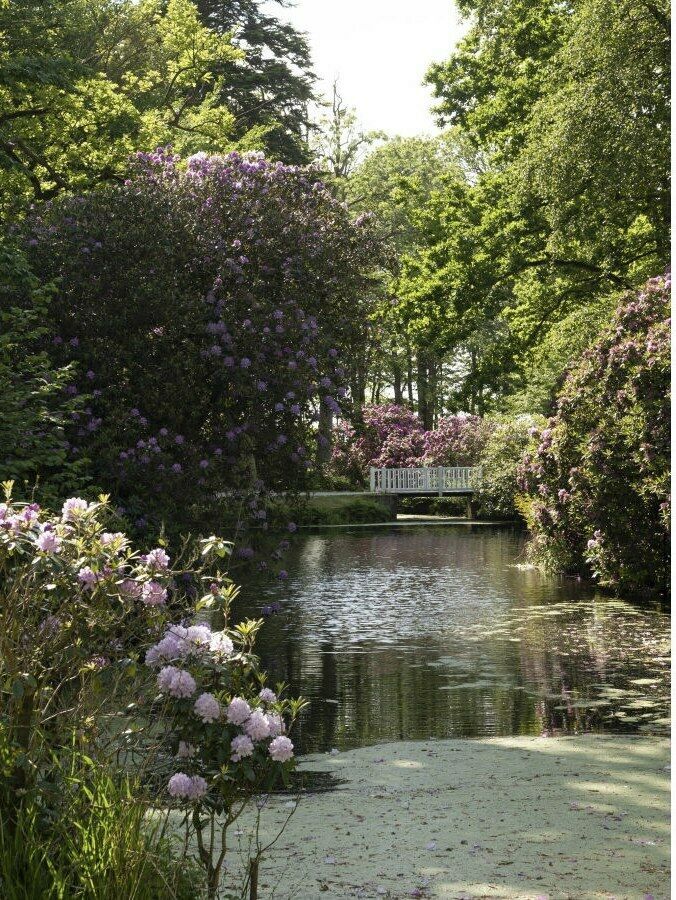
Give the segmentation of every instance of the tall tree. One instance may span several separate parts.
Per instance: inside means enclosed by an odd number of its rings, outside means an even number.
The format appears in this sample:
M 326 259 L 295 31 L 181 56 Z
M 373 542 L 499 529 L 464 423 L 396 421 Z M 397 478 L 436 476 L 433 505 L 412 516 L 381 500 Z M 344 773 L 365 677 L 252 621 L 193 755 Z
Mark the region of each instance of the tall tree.
M 119 180 L 124 176 L 127 158 L 134 149 L 151 150 L 160 144 L 172 143 L 181 151 L 222 150 L 232 145 L 233 116 L 222 103 L 219 67 L 242 56 L 227 39 L 203 26 L 191 0 L 70 0 L 12 0 L 0 9 L 0 208 L 14 213 L 32 199 L 46 200 L 63 191 L 86 189 L 102 181 Z
M 203 23 L 221 35 L 231 35 L 233 44 L 243 52 L 243 59 L 225 60 L 220 69 L 222 75 L 221 100 L 234 114 L 234 135 L 241 140 L 250 132 L 254 133 L 269 155 L 289 163 L 300 164 L 310 161 L 307 141 L 309 124 L 308 107 L 313 98 L 314 75 L 306 36 L 264 9 L 271 6 L 259 0 L 196 0 Z M 271 0 L 282 9 L 288 5 L 286 0 Z
M 439 352 L 464 349 L 469 355 L 465 394 L 478 403 L 501 403 L 501 397 L 523 387 L 534 351 L 556 325 L 578 310 L 607 306 L 605 297 L 611 292 L 637 284 L 668 263 L 669 109 L 668 11 L 663 3 L 587 0 L 564 5 L 543 0 L 466 0 L 463 10 L 474 15 L 469 34 L 448 63 L 433 67 L 429 76 L 440 99 L 441 120 L 456 123 L 489 163 L 477 177 L 447 186 L 421 212 L 422 248 L 404 259 L 399 287 L 405 315 L 421 341 L 436 342 Z

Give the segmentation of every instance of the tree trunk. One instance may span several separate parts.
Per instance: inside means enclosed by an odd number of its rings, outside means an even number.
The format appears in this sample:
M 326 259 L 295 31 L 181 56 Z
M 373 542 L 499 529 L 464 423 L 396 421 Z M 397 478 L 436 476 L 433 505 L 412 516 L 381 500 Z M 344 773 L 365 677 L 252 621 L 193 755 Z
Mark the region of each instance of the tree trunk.
M 328 463 L 331 457 L 331 444 L 333 420 L 333 416 L 330 410 L 326 404 L 322 402 L 320 406 L 317 441 L 317 462 L 320 467 Z
M 432 429 L 432 407 L 430 403 L 429 386 L 429 376 L 428 361 L 424 352 L 419 347 L 417 353 L 417 384 L 418 406 L 418 414 L 423 423 L 423 427 L 427 430 Z
M 392 362 L 392 367 L 394 398 L 394 402 L 398 405 L 403 405 L 402 374 L 402 368 L 398 359 L 394 359 Z
M 408 338 L 406 342 L 407 360 L 407 385 L 408 401 L 412 408 L 414 404 L 413 385 L 413 365 L 411 347 Z
M 438 401 L 438 365 L 436 360 L 431 356 L 429 362 L 428 377 L 429 383 L 428 394 L 429 416 L 432 428 L 437 424 Z

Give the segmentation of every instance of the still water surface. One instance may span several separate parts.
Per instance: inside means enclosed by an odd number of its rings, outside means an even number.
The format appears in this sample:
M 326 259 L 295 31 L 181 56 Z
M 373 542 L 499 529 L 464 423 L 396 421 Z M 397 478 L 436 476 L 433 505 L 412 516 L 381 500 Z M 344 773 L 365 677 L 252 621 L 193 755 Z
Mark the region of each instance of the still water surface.
M 388 740 L 591 731 L 664 733 L 668 729 L 669 617 L 662 608 L 609 597 L 572 580 L 547 577 L 522 565 L 524 538 L 519 530 L 504 527 L 454 526 L 327 531 L 300 537 L 287 560 L 288 581 L 277 584 L 250 584 L 244 591 L 238 612 L 259 615 L 262 606 L 279 600 L 283 611 L 267 620 L 258 646 L 272 682 L 283 680 L 311 702 L 295 738 L 304 752 L 351 748 Z

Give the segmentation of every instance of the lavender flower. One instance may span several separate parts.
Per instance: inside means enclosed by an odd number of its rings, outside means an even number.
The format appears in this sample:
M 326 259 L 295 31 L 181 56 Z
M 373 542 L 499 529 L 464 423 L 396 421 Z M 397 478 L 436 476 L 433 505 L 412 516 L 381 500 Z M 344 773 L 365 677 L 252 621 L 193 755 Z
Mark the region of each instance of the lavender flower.
M 241 725 L 247 720 L 251 713 L 251 709 L 248 703 L 242 697 L 234 697 L 228 706 L 226 713 L 227 721 L 232 724 Z
M 255 741 L 262 740 L 268 737 L 270 733 L 270 727 L 267 718 L 264 713 L 259 710 L 254 710 L 243 726 L 247 735 Z
M 167 590 L 159 583 L 151 580 L 143 585 L 141 592 L 141 601 L 148 606 L 160 606 L 166 604 L 167 596 Z
M 196 715 L 205 723 L 211 723 L 216 721 L 220 718 L 221 712 L 221 707 L 219 702 L 211 693 L 205 692 L 200 695 L 195 702 L 193 709 Z
M 270 757 L 275 761 L 285 763 L 293 757 L 294 746 L 290 739 L 284 736 L 278 736 L 271 741 L 268 750 Z
M 246 735 L 238 735 L 233 738 L 231 742 L 231 759 L 234 763 L 240 761 L 243 757 L 247 757 L 253 755 L 254 746 L 250 737 Z

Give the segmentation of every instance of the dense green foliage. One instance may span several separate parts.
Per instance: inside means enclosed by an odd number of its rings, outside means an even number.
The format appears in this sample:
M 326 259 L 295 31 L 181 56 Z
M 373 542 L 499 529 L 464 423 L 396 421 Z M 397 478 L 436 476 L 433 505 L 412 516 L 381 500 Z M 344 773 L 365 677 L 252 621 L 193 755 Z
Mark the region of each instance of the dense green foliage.
M 0 6 L 0 210 L 19 216 L 28 202 L 123 179 L 130 153 L 171 143 L 178 152 L 220 152 L 233 147 L 267 149 L 274 158 L 304 162 L 307 154 L 302 137 L 312 80 L 305 40 L 290 27 L 263 13 L 255 0 L 224 4 L 203 1 L 198 7 L 189 0 L 69 0 L 13 0 Z M 237 39 L 230 35 L 237 26 Z
M 123 775 L 88 757 L 81 751 L 75 750 L 53 760 L 49 798 L 30 795 L 21 809 L 13 826 L 4 818 L 0 819 L 0 889 L 4 900 L 84 900 L 95 897 L 99 900 L 168 900 L 194 900 L 206 893 L 203 874 L 190 860 L 176 858 L 172 841 L 162 835 L 159 825 L 149 828 L 145 820 L 146 808 L 137 800 L 139 787 Z M 0 733 L 0 755 L 10 751 Z
M 314 78 L 306 39 L 289 24 L 272 15 L 273 6 L 258 0 L 196 0 L 196 5 L 204 23 L 220 35 L 231 34 L 233 45 L 242 51 L 243 59 L 224 59 L 218 67 L 220 99 L 234 117 L 232 133 L 236 139 L 251 142 L 252 135 L 256 135 L 256 145 L 274 159 L 280 159 L 288 163 L 301 164 L 310 161 L 305 137 L 310 126 L 308 119 L 308 103 L 312 99 Z M 285 0 L 273 0 L 281 8 Z
M 48 320 L 53 288 L 42 286 L 30 270 L 25 255 L 11 243 L 0 243 L 0 469 L 3 479 L 11 479 L 42 498 L 53 499 L 67 493 L 86 480 L 86 461 L 69 455 L 64 431 L 84 404 L 81 399 L 68 396 L 64 391 L 74 373 L 72 364 L 55 368 L 43 347 L 45 335 L 49 332 Z
M 670 393 L 670 278 L 654 278 L 639 293 L 626 296 L 609 325 L 569 372 L 557 401 L 556 413 L 539 436 L 539 447 L 526 457 L 522 486 L 529 489 L 531 497 L 529 518 L 534 537 L 532 548 L 535 558 L 565 572 L 590 573 L 603 585 L 636 591 L 665 591 L 668 584 L 670 493 L 669 461 Z
M 402 316 L 419 343 L 431 346 L 439 356 L 451 353 L 466 360 L 457 402 L 479 412 L 501 403 L 503 398 L 525 387 L 540 343 L 569 314 L 597 308 L 609 292 L 639 284 L 667 264 L 669 229 L 669 44 L 667 14 L 660 4 L 608 3 L 592 0 L 563 4 L 479 0 L 462 5 L 472 19 L 470 31 L 448 63 L 433 67 L 430 77 L 440 101 L 438 110 L 441 121 L 454 124 L 476 148 L 480 164 L 473 176 L 435 193 L 418 216 L 423 238 L 421 249 L 405 257 L 399 287 Z
M 493 423 L 479 457 L 482 473 L 481 488 L 477 496 L 482 516 L 517 519 L 522 513 L 519 500 L 520 490 L 518 482 L 519 472 L 525 452 L 533 446 L 536 431 L 544 426 L 544 417 L 523 414 L 512 417 L 502 417 Z
M 83 189 L 124 177 L 128 155 L 136 149 L 150 150 L 169 141 L 184 151 L 222 150 L 229 145 L 233 116 L 219 100 L 218 66 L 239 56 L 228 39 L 204 28 L 191 0 L 124 2 L 77 0 L 71 2 L 14 0 L 0 11 L 0 206 L 17 213 L 30 199 L 47 199 L 65 191 Z

